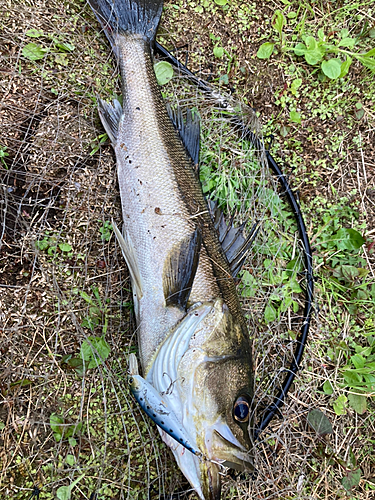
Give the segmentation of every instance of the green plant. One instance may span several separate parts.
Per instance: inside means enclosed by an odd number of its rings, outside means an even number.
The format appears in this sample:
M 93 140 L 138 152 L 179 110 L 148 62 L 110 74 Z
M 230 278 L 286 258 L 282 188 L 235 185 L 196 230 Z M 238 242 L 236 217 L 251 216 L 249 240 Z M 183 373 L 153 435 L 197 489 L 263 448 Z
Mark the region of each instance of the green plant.
M 75 50 L 75 46 L 69 42 L 65 42 L 61 36 L 57 36 L 53 34 L 46 34 L 42 31 L 35 29 L 30 29 L 25 34 L 30 38 L 49 40 L 49 46 L 46 47 L 42 45 L 32 42 L 25 45 L 22 50 L 22 55 L 30 61 L 37 61 L 42 59 L 47 55 L 52 55 L 56 63 L 63 66 L 68 66 L 69 62 L 67 58 L 67 54 L 72 52 Z
M 71 498 L 71 493 L 73 488 L 82 480 L 85 475 L 86 474 L 81 474 L 75 481 L 68 486 L 62 486 L 57 489 L 56 494 L 57 498 L 60 500 L 70 500 Z
M 1 146 L 0 144 L 0 161 L 7 169 L 7 165 L 5 161 L 5 157 L 8 157 L 9 155 L 6 151 L 6 149 L 9 149 L 5 146 Z
M 352 50 L 360 39 L 349 36 L 349 31 L 344 27 L 337 38 L 333 34 L 326 35 L 323 29 L 318 29 L 317 33 L 317 37 L 303 33 L 300 35 L 301 41 L 295 44 L 293 41 L 287 41 L 286 36 L 283 30 L 287 23 L 287 19 L 280 10 L 276 10 L 272 20 L 272 25 L 279 37 L 279 43 L 270 42 L 266 42 L 261 45 L 257 52 L 257 57 L 261 59 L 269 59 L 277 46 L 282 51 L 294 54 L 299 57 L 304 57 L 307 64 L 315 67 L 319 67 L 324 75 L 331 79 L 344 78 L 348 73 L 353 60 L 356 59 L 373 72 L 375 72 L 375 48 L 363 53 Z M 296 38 L 294 34 L 291 39 Z
M 110 240 L 113 230 L 113 228 L 110 222 L 108 221 L 103 221 L 101 229 L 100 227 L 99 230 L 100 234 L 101 232 L 101 238 L 104 243 L 104 241 L 108 242 Z M 102 221 L 99 220 L 98 222 L 102 222 Z
M 76 442 L 73 436 L 77 433 L 81 431 L 82 427 L 82 422 L 74 423 L 71 424 L 67 423 L 65 418 L 54 413 L 50 415 L 50 426 L 53 432 L 54 437 L 57 442 L 61 441 L 63 439 L 68 439 L 71 446 L 75 446 Z
M 104 133 L 102 134 L 101 134 L 96 138 L 92 141 L 90 145 L 92 149 L 91 148 L 90 156 L 92 156 L 99 150 L 101 146 L 107 142 L 109 138 L 107 134 L 108 133 Z

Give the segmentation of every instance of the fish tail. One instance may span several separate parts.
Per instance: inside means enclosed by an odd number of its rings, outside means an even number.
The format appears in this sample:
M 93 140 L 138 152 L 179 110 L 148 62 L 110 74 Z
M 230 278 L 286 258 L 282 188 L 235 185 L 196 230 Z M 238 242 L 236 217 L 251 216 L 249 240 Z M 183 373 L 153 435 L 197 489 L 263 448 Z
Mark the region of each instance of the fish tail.
M 147 41 L 153 42 L 159 23 L 163 7 L 163 0 L 87 0 L 93 10 L 112 46 L 115 46 L 114 39 L 115 35 L 134 34 L 142 35 Z

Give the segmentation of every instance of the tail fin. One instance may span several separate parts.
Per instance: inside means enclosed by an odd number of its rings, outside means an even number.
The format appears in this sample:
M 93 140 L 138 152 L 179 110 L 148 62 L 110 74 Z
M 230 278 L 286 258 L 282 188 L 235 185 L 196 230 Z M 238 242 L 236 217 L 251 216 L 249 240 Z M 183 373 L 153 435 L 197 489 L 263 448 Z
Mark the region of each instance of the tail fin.
M 125 34 L 127 33 L 143 35 L 146 40 L 152 41 L 154 40 L 161 15 L 163 6 L 163 0 L 88 0 L 88 2 L 102 26 L 112 46 L 114 45 L 112 37 L 116 34 Z

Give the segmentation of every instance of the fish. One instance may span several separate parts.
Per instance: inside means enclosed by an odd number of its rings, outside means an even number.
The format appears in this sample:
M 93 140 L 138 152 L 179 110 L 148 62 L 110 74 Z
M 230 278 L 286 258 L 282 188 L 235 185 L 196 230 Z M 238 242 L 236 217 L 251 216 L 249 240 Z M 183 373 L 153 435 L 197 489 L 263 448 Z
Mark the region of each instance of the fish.
M 119 63 L 122 81 L 123 104 L 115 99 L 111 104 L 98 98 L 99 115 L 115 152 L 123 222 L 122 232 L 113 224 L 114 230 L 130 273 L 137 327 L 139 356 L 143 375 L 139 374 L 137 357 L 129 356 L 129 386 L 139 404 L 155 422 L 163 440 L 170 448 L 182 472 L 202 500 L 220 500 L 222 469 L 254 470 L 253 441 L 253 393 L 252 347 L 246 321 L 241 309 L 234 278 L 241 266 L 249 247 L 249 239 L 244 236 L 242 227 L 236 228 L 226 222 L 216 206 L 204 197 L 198 175 L 200 123 L 197 113 L 168 108 L 164 101 L 153 68 L 152 50 L 163 7 L 163 0 L 88 0 L 108 39 Z

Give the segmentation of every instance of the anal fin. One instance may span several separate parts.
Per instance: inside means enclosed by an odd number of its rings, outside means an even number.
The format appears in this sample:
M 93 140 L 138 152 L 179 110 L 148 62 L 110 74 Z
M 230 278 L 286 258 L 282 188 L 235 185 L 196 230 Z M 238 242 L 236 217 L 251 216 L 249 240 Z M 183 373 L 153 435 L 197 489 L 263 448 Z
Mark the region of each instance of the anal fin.
M 186 309 L 187 304 L 191 290 L 198 265 L 199 257 L 201 246 L 201 235 L 198 227 L 192 234 L 186 237 L 180 242 L 175 244 L 165 262 L 163 272 L 163 288 L 166 306 L 177 306 L 183 309 Z

